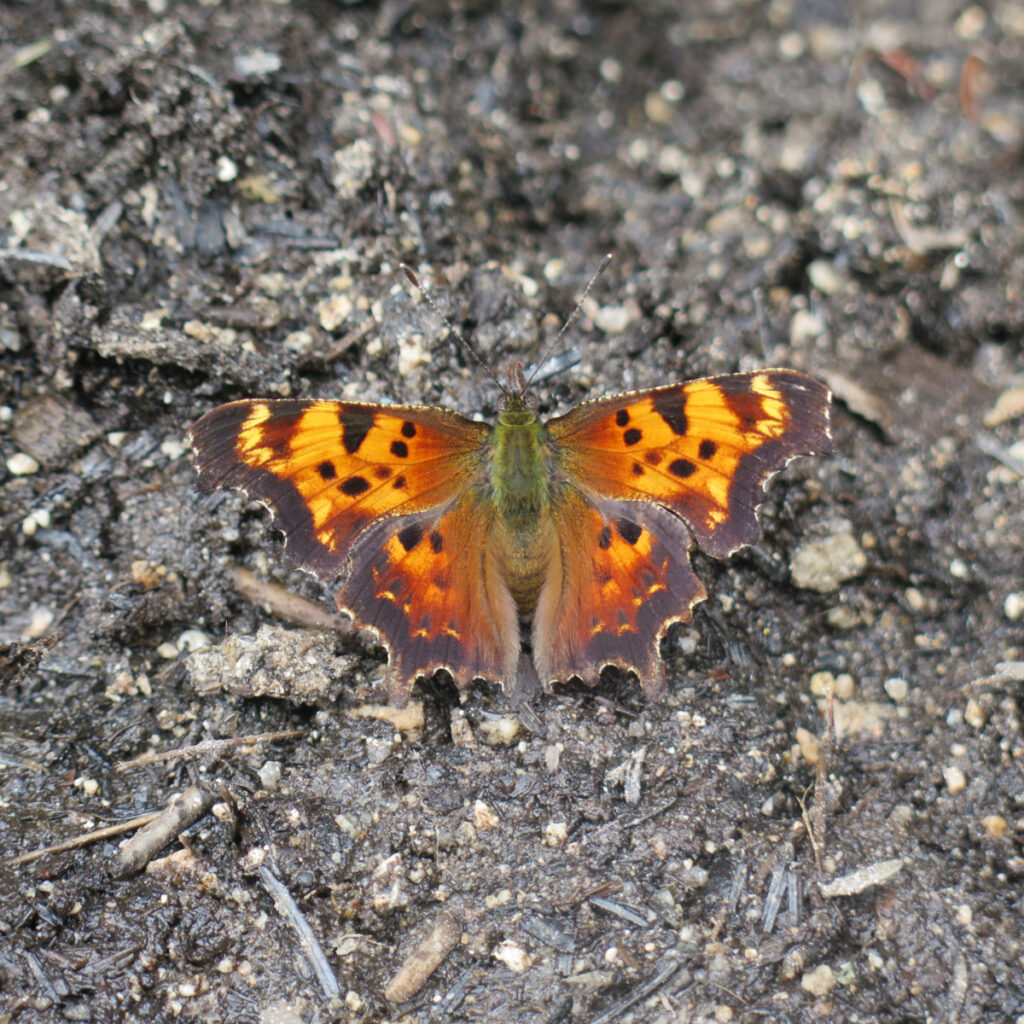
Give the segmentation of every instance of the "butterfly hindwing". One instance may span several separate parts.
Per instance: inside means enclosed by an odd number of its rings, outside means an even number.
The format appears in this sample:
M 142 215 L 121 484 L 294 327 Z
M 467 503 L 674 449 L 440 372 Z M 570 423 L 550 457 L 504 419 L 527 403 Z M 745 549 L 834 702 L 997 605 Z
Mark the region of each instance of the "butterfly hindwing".
M 655 504 L 602 500 L 595 505 L 575 489 L 569 489 L 555 511 L 559 536 L 573 541 L 560 545 L 558 566 L 542 592 L 533 621 L 533 651 L 538 673 L 545 685 L 577 676 L 593 685 L 604 665 L 613 665 L 636 672 L 648 699 L 658 697 L 664 688 L 664 672 L 658 653 L 658 642 L 673 621 L 689 621 L 693 606 L 707 595 L 703 585 L 691 567 L 689 557 L 692 540 L 685 524 L 676 516 Z
M 479 470 L 481 446 L 485 444 L 490 428 L 441 409 L 405 406 L 376 406 L 334 401 L 242 400 L 214 408 L 189 431 L 202 489 L 234 488 L 267 505 L 285 538 L 285 552 L 298 565 L 328 580 L 343 572 L 353 545 L 362 532 L 375 520 L 444 506 L 461 493 Z
M 353 550 L 351 573 L 338 596 L 338 607 L 377 632 L 390 653 L 386 684 L 391 701 L 403 707 L 418 675 L 430 676 L 439 669 L 446 669 L 461 687 L 477 676 L 513 684 L 520 651 L 520 628 L 516 608 L 502 573 L 493 563 L 493 552 L 486 542 L 493 510 L 474 492 L 468 491 L 443 513 L 422 513 L 382 521 L 370 527 Z
M 715 557 L 723 557 L 754 540 L 758 531 L 756 515 L 768 479 L 798 454 L 828 453 L 833 449 L 829 427 L 830 393 L 823 384 L 797 371 L 778 369 L 708 378 L 584 403 L 565 415 L 546 424 L 567 479 L 588 493 L 626 501 L 653 501 L 683 518 L 701 549 Z

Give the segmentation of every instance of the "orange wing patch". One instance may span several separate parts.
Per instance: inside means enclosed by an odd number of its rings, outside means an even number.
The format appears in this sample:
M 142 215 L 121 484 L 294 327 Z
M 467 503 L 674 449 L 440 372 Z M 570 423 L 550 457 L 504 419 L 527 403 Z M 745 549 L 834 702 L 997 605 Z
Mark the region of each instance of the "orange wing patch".
M 479 470 L 481 449 L 485 444 L 491 428 L 442 409 L 399 406 L 387 407 L 328 401 L 276 400 L 245 400 L 218 407 L 202 418 L 190 432 L 202 489 L 235 488 L 270 508 L 276 526 L 284 533 L 286 553 L 300 566 L 328 579 L 343 571 L 356 538 L 375 520 L 434 508 L 452 502 Z
M 569 490 L 556 513 L 559 537 L 573 539 L 560 547 L 558 572 L 553 572 L 541 595 L 533 622 L 533 652 L 538 674 L 545 684 L 577 677 L 594 684 L 603 666 L 611 664 L 637 673 L 647 698 L 658 697 L 664 688 L 664 670 L 658 654 L 658 642 L 673 622 L 690 620 L 693 606 L 707 596 L 703 585 L 691 567 L 688 554 L 693 541 L 683 521 L 662 507 L 607 500 L 593 506 L 579 491 Z
M 766 370 L 755 373 L 716 377 L 588 402 L 546 425 L 565 476 L 587 493 L 623 500 L 658 502 L 684 519 L 701 548 L 714 557 L 725 557 L 757 536 L 756 511 L 769 478 L 799 454 L 830 453 L 829 411 L 830 393 L 824 385 L 794 370 Z
M 520 629 L 517 611 L 510 592 L 486 542 L 494 510 L 469 491 L 445 514 L 425 513 L 388 520 L 371 526 L 353 549 L 351 573 L 338 596 L 338 607 L 378 633 L 390 653 L 386 685 L 391 702 L 403 707 L 418 675 L 428 675 L 445 668 L 461 686 L 478 676 L 513 684 L 520 655 Z

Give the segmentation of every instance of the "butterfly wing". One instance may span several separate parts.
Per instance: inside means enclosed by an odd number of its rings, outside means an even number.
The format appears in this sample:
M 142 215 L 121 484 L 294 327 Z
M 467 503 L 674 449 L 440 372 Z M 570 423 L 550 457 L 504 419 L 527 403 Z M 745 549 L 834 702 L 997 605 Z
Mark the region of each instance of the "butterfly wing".
M 390 659 L 386 684 L 391 702 L 403 707 L 418 675 L 428 675 L 445 668 L 462 687 L 478 676 L 510 684 L 515 680 L 521 645 L 518 612 L 488 541 L 493 509 L 477 491 L 468 490 L 449 509 L 409 515 L 372 524 L 353 551 L 352 569 L 338 597 L 339 607 L 379 633 L 388 646 Z
M 464 685 L 476 674 L 503 678 L 519 656 L 519 631 L 512 600 L 501 576 L 485 566 L 489 510 L 474 486 L 486 478 L 489 427 L 441 409 L 303 400 L 244 400 L 215 408 L 191 428 L 190 436 L 201 489 L 234 488 L 267 506 L 284 537 L 285 552 L 295 564 L 325 579 L 348 573 L 337 602 L 359 625 L 374 628 L 391 655 L 386 685 L 394 702 L 404 704 L 417 676 L 445 666 Z
M 285 399 L 236 401 L 216 408 L 199 420 L 188 432 L 201 489 L 232 488 L 267 506 L 285 538 L 285 551 L 295 564 L 327 580 L 344 571 L 353 543 L 376 519 L 424 511 L 448 504 L 469 485 L 479 471 L 481 450 L 490 428 L 441 409 Z
M 823 384 L 797 371 L 778 369 L 709 378 L 585 403 L 546 425 L 566 477 L 587 493 L 627 501 L 654 501 L 683 518 L 699 546 L 711 556 L 721 558 L 752 542 L 758 534 L 756 512 L 769 479 L 797 455 L 831 453 L 830 414 L 831 393 Z
M 674 621 L 690 621 L 693 606 L 707 595 L 688 558 L 693 541 L 712 557 L 724 557 L 754 540 L 758 531 L 756 513 L 769 478 L 797 455 L 831 452 L 830 393 L 824 385 L 794 370 L 765 371 L 711 378 L 584 403 L 566 415 L 546 424 L 564 494 L 556 509 L 560 537 L 582 537 L 580 544 L 563 545 L 558 565 L 539 601 L 533 624 L 534 658 L 543 681 L 596 674 L 604 664 L 616 664 L 637 672 L 649 697 L 658 695 L 663 685 L 656 643 Z
M 564 492 L 554 511 L 561 544 L 539 599 L 533 621 L 533 656 L 539 678 L 546 684 L 576 676 L 593 685 L 604 665 L 612 664 L 637 673 L 648 699 L 659 697 L 664 688 L 664 670 L 658 654 L 658 642 L 673 621 L 688 621 L 692 607 L 707 595 L 703 585 L 691 567 L 688 554 L 693 541 L 684 523 L 669 511 L 655 504 L 598 499 L 596 504 L 573 487 Z

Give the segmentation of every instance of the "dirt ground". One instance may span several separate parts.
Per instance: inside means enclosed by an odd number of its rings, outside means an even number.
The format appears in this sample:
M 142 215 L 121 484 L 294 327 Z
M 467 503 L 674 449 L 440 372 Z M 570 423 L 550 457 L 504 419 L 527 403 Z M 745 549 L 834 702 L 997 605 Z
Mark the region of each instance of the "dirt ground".
M 761 2 L 448 5 L 273 2 L 6 3 L 0 17 L 0 1021 L 384 1022 L 1024 1021 L 1024 301 L 1024 4 Z M 535 388 L 545 415 L 611 391 L 766 365 L 798 366 L 834 388 L 835 457 L 797 461 L 774 481 L 762 512 L 763 540 L 725 563 L 695 559 L 712 598 L 662 645 L 670 684 L 662 702 L 645 703 L 636 681 L 609 670 L 597 691 L 573 686 L 535 701 L 536 721 L 520 722 L 497 687 L 425 683 L 402 717 L 382 707 L 382 652 L 363 638 L 314 625 L 336 590 L 286 567 L 264 510 L 229 492 L 198 496 L 183 433 L 218 402 L 253 395 L 339 397 L 435 404 L 493 417 L 501 397 L 396 269 L 407 260 L 494 368 L 532 358 L 557 329 L 606 252 L 615 253 L 552 371 Z M 164 808 L 185 791 L 197 805 L 146 851 L 118 849 L 132 832 L 93 833 Z

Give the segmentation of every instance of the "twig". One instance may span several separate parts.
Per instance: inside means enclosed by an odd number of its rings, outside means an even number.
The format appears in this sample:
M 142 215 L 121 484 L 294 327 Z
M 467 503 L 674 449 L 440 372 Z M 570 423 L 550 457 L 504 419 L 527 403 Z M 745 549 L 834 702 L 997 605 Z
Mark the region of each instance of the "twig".
M 311 927 L 292 897 L 286 886 L 276 876 L 265 862 L 258 867 L 258 875 L 274 901 L 274 906 L 295 932 L 299 940 L 299 945 L 306 956 L 326 997 L 332 999 L 340 997 L 340 987 L 323 950 Z
M 145 826 L 162 812 L 149 812 L 126 821 L 103 827 L 51 845 L 6 858 L 2 863 L 6 866 L 13 866 L 32 862 L 48 854 L 64 852 L 83 847 Z
M 442 911 L 423 939 L 417 944 L 384 990 L 385 999 L 392 1003 L 404 1003 L 417 994 L 430 977 L 458 945 L 462 930 L 461 925 L 457 918 L 447 911 Z
M 589 1024 L 608 1024 L 636 1004 L 645 999 L 664 985 L 682 967 L 682 963 L 674 963 L 667 966 L 625 998 L 605 1012 L 592 1020 Z
M 304 735 L 302 730 L 283 731 L 263 733 L 225 739 L 208 740 L 188 746 L 160 752 L 148 753 L 127 761 L 118 762 L 114 767 L 115 771 L 121 773 L 131 769 L 159 762 L 181 758 L 190 760 L 209 753 L 218 752 L 227 748 L 288 740 Z
M 322 604 L 306 599 L 279 585 L 267 582 L 243 567 L 235 567 L 230 574 L 235 587 L 244 598 L 254 604 L 267 605 L 275 615 L 300 627 L 331 630 L 346 634 L 354 632 L 351 621 L 326 609 Z
M 120 848 L 114 870 L 115 875 L 122 878 L 140 872 L 160 850 L 206 814 L 213 805 L 213 794 L 197 786 L 191 786 L 182 793 L 172 798 L 166 807 Z

